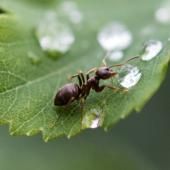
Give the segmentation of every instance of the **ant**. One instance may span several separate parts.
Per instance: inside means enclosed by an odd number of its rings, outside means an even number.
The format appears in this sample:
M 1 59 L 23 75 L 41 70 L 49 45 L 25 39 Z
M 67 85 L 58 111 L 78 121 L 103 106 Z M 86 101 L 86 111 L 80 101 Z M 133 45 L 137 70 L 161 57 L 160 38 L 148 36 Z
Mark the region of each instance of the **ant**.
M 73 78 L 78 78 L 79 84 L 75 83 L 69 83 L 60 88 L 56 95 L 54 100 L 54 104 L 57 106 L 66 106 L 75 101 L 80 101 L 83 105 L 83 103 L 86 99 L 90 93 L 91 88 L 92 89 L 96 92 L 101 92 L 106 88 L 112 89 L 114 91 L 127 91 L 127 89 L 123 88 L 118 88 L 111 85 L 98 85 L 100 84 L 100 80 L 106 80 L 111 78 L 117 75 L 118 73 L 113 71 L 112 68 L 113 67 L 119 67 L 124 65 L 130 61 L 134 59 L 139 58 L 138 56 L 131 58 L 123 63 L 124 64 L 120 64 L 109 66 L 107 66 L 105 59 L 104 57 L 103 61 L 103 65 L 105 65 L 98 68 L 97 67 L 93 68 L 90 70 L 85 74 L 82 73 L 84 72 L 79 72 L 79 73 L 70 77 L 72 81 Z M 91 72 L 92 73 L 94 73 L 94 76 L 90 77 Z

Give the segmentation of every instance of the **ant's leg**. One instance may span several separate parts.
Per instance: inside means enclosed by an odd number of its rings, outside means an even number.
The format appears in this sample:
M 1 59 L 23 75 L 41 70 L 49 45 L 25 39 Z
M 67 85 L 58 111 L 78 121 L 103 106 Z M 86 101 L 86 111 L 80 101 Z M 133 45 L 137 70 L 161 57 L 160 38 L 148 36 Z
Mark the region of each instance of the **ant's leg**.
M 92 88 L 97 92 L 100 92 L 104 90 L 105 86 L 106 85 L 102 85 L 102 86 L 97 85 Z
M 96 72 L 97 68 L 95 68 L 97 67 L 93 68 L 86 73 L 86 79 L 88 80 L 90 78 L 90 74 Z
M 96 92 L 100 92 L 104 90 L 104 88 L 108 88 L 113 90 L 114 91 L 119 91 L 126 92 L 129 90 L 125 88 L 121 88 L 115 87 L 111 85 L 103 85 L 101 86 L 97 85 L 94 87 L 93 88 Z
M 78 78 L 79 82 L 79 86 L 81 87 L 83 83 L 82 82 L 81 76 L 78 74 L 74 75 L 70 77 L 71 80 L 76 77 Z
M 118 91 L 127 92 L 129 90 L 125 88 L 121 88 L 110 85 L 103 85 L 106 87 L 113 90 L 114 91 Z
M 85 78 L 83 72 L 80 71 L 79 74 L 82 80 L 82 83 L 85 84 Z
M 81 123 L 82 123 L 84 115 L 84 112 L 83 112 L 85 100 L 86 99 L 82 98 L 80 100 L 80 105 L 81 119 Z

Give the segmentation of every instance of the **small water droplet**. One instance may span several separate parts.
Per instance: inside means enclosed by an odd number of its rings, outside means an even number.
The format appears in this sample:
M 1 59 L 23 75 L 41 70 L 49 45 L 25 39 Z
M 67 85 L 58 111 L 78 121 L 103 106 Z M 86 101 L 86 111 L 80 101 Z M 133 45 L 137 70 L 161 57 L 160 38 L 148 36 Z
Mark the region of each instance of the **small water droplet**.
M 155 26 L 151 25 L 147 25 L 149 26 L 145 26 L 141 31 L 141 36 L 145 36 L 152 35 L 156 30 Z
M 48 12 L 39 24 L 36 30 L 36 34 L 39 41 L 40 45 L 43 50 L 47 52 L 53 56 L 59 53 L 63 54 L 69 51 L 71 47 L 75 40 L 74 34 L 73 33 L 69 26 L 63 22 L 64 23 L 62 23 L 54 12 Z
M 120 61 L 124 56 L 124 55 L 123 51 L 117 50 L 115 51 L 113 51 L 109 53 L 106 59 L 111 60 L 109 61 L 115 62 Z
M 49 137 L 46 137 L 45 139 L 44 137 L 44 141 L 47 143 L 49 141 Z
M 62 2 L 59 6 L 59 15 L 61 15 L 68 18 L 70 22 L 74 23 L 72 24 L 77 24 L 81 23 L 83 19 L 83 15 L 80 11 L 77 4 L 73 1 L 66 1 Z
M 118 81 L 121 86 L 128 89 L 134 86 L 138 83 L 141 78 L 142 74 L 138 68 L 138 67 L 130 65 L 131 64 L 127 64 L 123 66 L 122 67 L 119 71 L 118 74 Z
M 32 131 L 30 131 L 26 133 L 27 136 L 31 136 Z
M 161 41 L 155 40 L 151 40 L 147 42 L 146 42 L 144 46 L 143 53 L 142 51 L 141 59 L 144 61 L 148 61 L 152 59 L 158 55 L 161 51 L 163 49 L 163 45 Z
M 93 109 L 92 109 L 88 112 L 87 112 L 83 118 L 82 122 L 82 126 L 83 130 L 85 128 L 89 128 L 94 129 L 99 127 L 102 126 L 104 119 L 103 113 L 99 110 Z
M 36 54 L 32 52 L 28 52 L 28 57 L 31 61 L 32 64 L 39 64 L 41 60 L 40 61 L 40 57 L 36 55 Z
M 122 24 L 115 22 L 111 23 L 110 23 L 103 28 L 99 33 L 97 38 L 99 43 L 104 49 L 108 51 L 119 50 L 123 50 L 127 48 L 131 45 L 132 41 L 132 35 L 130 31 Z
M 168 1 L 166 2 L 165 2 L 161 5 L 159 9 L 157 9 L 157 11 L 155 13 L 155 19 L 159 22 L 163 24 L 167 24 L 170 23 L 170 2 Z
M 126 116 L 124 114 L 120 116 L 121 119 L 125 119 Z

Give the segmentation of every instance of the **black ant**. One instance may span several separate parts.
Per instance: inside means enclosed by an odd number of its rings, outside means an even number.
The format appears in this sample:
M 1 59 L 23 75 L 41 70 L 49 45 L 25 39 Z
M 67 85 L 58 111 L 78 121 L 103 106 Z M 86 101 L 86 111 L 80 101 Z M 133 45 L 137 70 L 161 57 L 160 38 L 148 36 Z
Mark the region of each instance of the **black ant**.
M 128 60 L 125 62 L 126 63 L 109 66 L 108 67 L 104 58 L 103 63 L 105 65 L 98 68 L 94 68 L 90 70 L 85 74 L 84 74 L 81 72 L 78 73 L 78 74 L 71 76 L 71 80 L 72 79 L 77 77 L 79 81 L 79 84 L 75 83 L 69 83 L 63 86 L 57 93 L 54 100 L 54 104 L 57 106 L 64 106 L 68 105 L 73 102 L 77 100 L 83 102 L 87 98 L 89 94 L 91 89 L 92 89 L 96 92 L 101 92 L 106 88 L 113 89 L 111 90 L 118 91 L 127 91 L 127 89 L 122 88 L 118 88 L 111 85 L 99 85 L 100 81 L 100 80 L 104 80 L 109 79 L 117 75 L 118 73 L 113 71 L 112 68 L 113 67 L 117 67 L 122 66 L 130 61 L 140 57 L 136 56 L 138 57 L 134 57 Z M 94 76 L 90 77 L 91 72 L 92 73 L 95 73 Z

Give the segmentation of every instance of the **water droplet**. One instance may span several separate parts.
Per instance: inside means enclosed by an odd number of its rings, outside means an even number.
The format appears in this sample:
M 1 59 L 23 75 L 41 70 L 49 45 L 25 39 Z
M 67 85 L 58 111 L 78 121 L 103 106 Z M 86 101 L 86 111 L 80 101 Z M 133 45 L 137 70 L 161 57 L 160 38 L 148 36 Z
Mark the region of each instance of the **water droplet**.
M 121 119 L 125 119 L 126 116 L 124 114 L 120 116 Z
M 45 137 L 44 140 L 46 143 L 49 141 L 49 137 Z
M 104 119 L 103 113 L 99 110 L 93 109 L 92 109 L 88 112 L 87 112 L 83 118 L 82 122 L 82 126 L 83 130 L 85 128 L 89 128 L 94 129 L 99 127 L 102 126 Z
M 124 55 L 123 51 L 115 50 L 117 51 L 113 51 L 109 53 L 106 59 L 111 60 L 109 61 L 115 62 L 120 61 L 124 56 Z
M 145 36 L 152 35 L 156 30 L 155 26 L 151 25 L 144 27 L 141 31 L 141 36 Z
M 128 29 L 122 24 L 115 22 L 111 23 L 110 23 L 103 28 L 99 33 L 97 38 L 99 43 L 104 49 L 108 51 L 117 50 L 123 50 L 127 48 L 131 45 L 132 41 L 132 35 Z
M 55 55 L 59 53 L 63 54 L 69 51 L 71 47 L 75 40 L 75 39 L 74 35 L 72 31 L 68 26 L 67 24 L 61 22 L 57 16 L 56 13 L 52 12 L 48 12 L 39 24 L 36 30 L 36 34 L 38 38 L 41 48 L 45 51 L 54 56 Z
M 128 89 L 134 86 L 138 83 L 141 78 L 142 74 L 138 68 L 138 67 L 130 65 L 131 64 L 127 64 L 123 66 L 122 67 L 119 71 L 118 74 L 118 81 L 121 86 Z
M 163 4 L 161 6 L 155 13 L 155 19 L 159 22 L 163 24 L 165 24 L 170 23 L 170 2 L 168 1 Z
M 83 19 L 83 15 L 80 11 L 77 4 L 73 1 L 66 1 L 62 2 L 59 6 L 59 15 L 61 15 L 69 19 L 69 21 L 73 23 L 73 24 L 77 24 L 81 23 Z
M 41 62 L 40 57 L 36 55 L 36 54 L 32 52 L 28 52 L 28 57 L 31 61 L 32 64 L 39 64 Z
M 32 131 L 30 131 L 26 133 L 27 136 L 31 136 L 32 135 Z
M 155 40 L 151 40 L 149 41 L 146 43 L 145 43 L 143 51 L 141 57 L 143 61 L 148 61 L 152 59 L 158 55 L 161 51 L 163 49 L 163 45 L 161 41 Z

